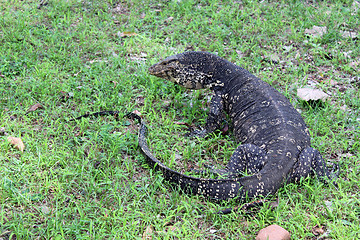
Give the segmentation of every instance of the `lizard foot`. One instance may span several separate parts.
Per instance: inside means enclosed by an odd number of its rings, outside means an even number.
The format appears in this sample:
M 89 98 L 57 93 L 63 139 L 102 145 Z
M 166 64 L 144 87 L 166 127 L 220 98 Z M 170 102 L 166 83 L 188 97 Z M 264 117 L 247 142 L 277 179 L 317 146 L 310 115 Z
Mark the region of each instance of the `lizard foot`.
M 190 132 L 185 134 L 185 137 L 196 137 L 203 138 L 207 135 L 207 131 L 205 129 L 203 130 L 194 130 Z

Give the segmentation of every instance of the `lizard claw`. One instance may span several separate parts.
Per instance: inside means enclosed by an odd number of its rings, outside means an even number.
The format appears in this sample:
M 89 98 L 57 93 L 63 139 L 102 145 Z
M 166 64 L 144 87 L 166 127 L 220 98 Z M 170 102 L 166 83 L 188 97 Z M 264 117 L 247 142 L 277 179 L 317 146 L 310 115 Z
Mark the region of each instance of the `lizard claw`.
M 331 171 L 331 174 L 333 178 L 338 178 L 340 174 L 340 169 L 339 164 L 334 164 L 334 165 Z
M 334 165 L 330 173 L 331 177 L 330 182 L 331 180 L 331 183 L 336 187 L 334 188 L 338 189 L 338 184 L 335 182 L 338 177 L 339 177 L 340 173 L 340 169 L 339 164 L 334 164 Z

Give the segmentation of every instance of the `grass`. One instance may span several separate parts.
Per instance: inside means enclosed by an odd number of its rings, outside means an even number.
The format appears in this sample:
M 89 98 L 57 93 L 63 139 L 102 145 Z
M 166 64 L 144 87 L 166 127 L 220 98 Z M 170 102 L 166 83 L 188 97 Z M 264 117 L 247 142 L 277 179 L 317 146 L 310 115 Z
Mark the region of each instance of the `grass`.
M 60 1 L 52 0 L 38 10 L 39 2 L 29 1 L 0 1 L 0 127 L 4 129 L 0 141 L 0 238 L 9 239 L 141 239 L 147 227 L 152 226 L 157 233 L 154 239 L 253 239 L 260 229 L 271 224 L 277 224 L 290 231 L 293 239 L 358 239 L 360 230 L 359 173 L 360 169 L 359 118 L 360 101 L 359 90 L 359 40 L 343 37 L 341 31 L 353 31 L 359 33 L 360 5 L 349 1 L 234 1 L 74 1 Z M 71 118 L 90 112 L 115 109 L 124 113 L 135 110 L 141 112 L 149 127 L 149 143 L 154 153 L 169 166 L 180 171 L 206 164 L 224 165 L 236 147 L 232 136 L 216 136 L 206 141 L 185 138 L 186 128 L 175 123 L 181 121 L 195 126 L 204 124 L 211 94 L 208 90 L 189 91 L 149 75 L 147 68 L 161 59 L 186 49 L 202 50 L 213 52 L 242 66 L 272 85 L 287 97 L 302 114 L 312 134 L 312 145 L 317 148 L 328 162 L 340 164 L 339 188 L 325 186 L 315 179 L 304 179 L 301 184 L 284 186 L 269 202 L 277 202 L 277 208 L 267 204 L 249 212 L 242 211 L 223 216 L 212 213 L 236 203 L 215 204 L 196 196 L 186 196 L 166 184 L 160 175 L 147 168 L 137 148 L 136 124 L 120 117 L 118 121 L 111 117 L 81 119 L 76 122 L 66 122 Z M 321 105 L 304 104 L 296 97 L 296 89 L 309 85 L 315 86 L 329 94 L 331 98 Z M 314 26 L 327 26 L 327 33 L 319 38 L 305 35 L 304 31 Z M 7 136 L 20 137 L 26 146 L 22 153 L 8 144 Z M 44 107 L 28 112 L 29 108 L 38 103 Z M 130 37 L 120 37 L 125 32 L 138 34 Z

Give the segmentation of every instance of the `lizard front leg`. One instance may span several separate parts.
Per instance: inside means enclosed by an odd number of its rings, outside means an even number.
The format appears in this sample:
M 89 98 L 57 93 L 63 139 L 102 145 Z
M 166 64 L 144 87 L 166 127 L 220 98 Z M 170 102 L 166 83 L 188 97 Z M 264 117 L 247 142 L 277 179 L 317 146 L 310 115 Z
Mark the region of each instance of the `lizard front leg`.
M 222 96 L 219 92 L 215 92 L 215 95 L 212 97 L 210 105 L 210 110 L 207 119 L 205 127 L 203 130 L 195 130 L 186 135 L 190 137 L 194 136 L 199 137 L 204 137 L 213 132 L 221 127 L 221 123 L 223 122 L 223 115 L 224 101 Z

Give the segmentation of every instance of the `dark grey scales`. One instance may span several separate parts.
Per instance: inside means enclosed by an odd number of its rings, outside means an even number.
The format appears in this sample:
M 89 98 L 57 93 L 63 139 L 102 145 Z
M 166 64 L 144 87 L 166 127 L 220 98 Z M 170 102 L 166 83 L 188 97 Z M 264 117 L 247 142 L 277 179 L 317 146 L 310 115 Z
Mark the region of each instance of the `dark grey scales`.
M 212 171 L 224 175 L 227 179 L 210 179 L 191 177 L 172 170 L 156 159 L 150 151 L 146 141 L 146 126 L 140 117 L 132 113 L 127 116 L 141 120 L 141 125 L 139 133 L 139 145 L 149 164 L 162 172 L 166 180 L 178 186 L 187 193 L 198 194 L 214 200 L 223 200 L 237 198 L 241 201 L 246 197 L 264 196 L 275 193 L 283 184 L 297 181 L 302 177 L 311 176 L 315 174 L 324 182 L 332 178 L 323 159 L 318 151 L 310 147 L 310 139 L 309 132 L 300 114 L 294 109 L 289 100 L 272 87 L 242 68 L 230 62 L 215 55 L 205 52 L 187 52 L 171 56 L 149 68 L 149 73 L 153 75 L 170 81 L 190 89 L 209 88 L 214 91 L 206 124 L 203 131 L 194 131 L 191 135 L 203 137 L 219 128 L 223 120 L 223 111 L 228 114 L 233 125 L 233 133 L 238 142 L 243 143 L 237 147 L 225 169 Z M 243 177 L 244 171 L 252 175 Z

